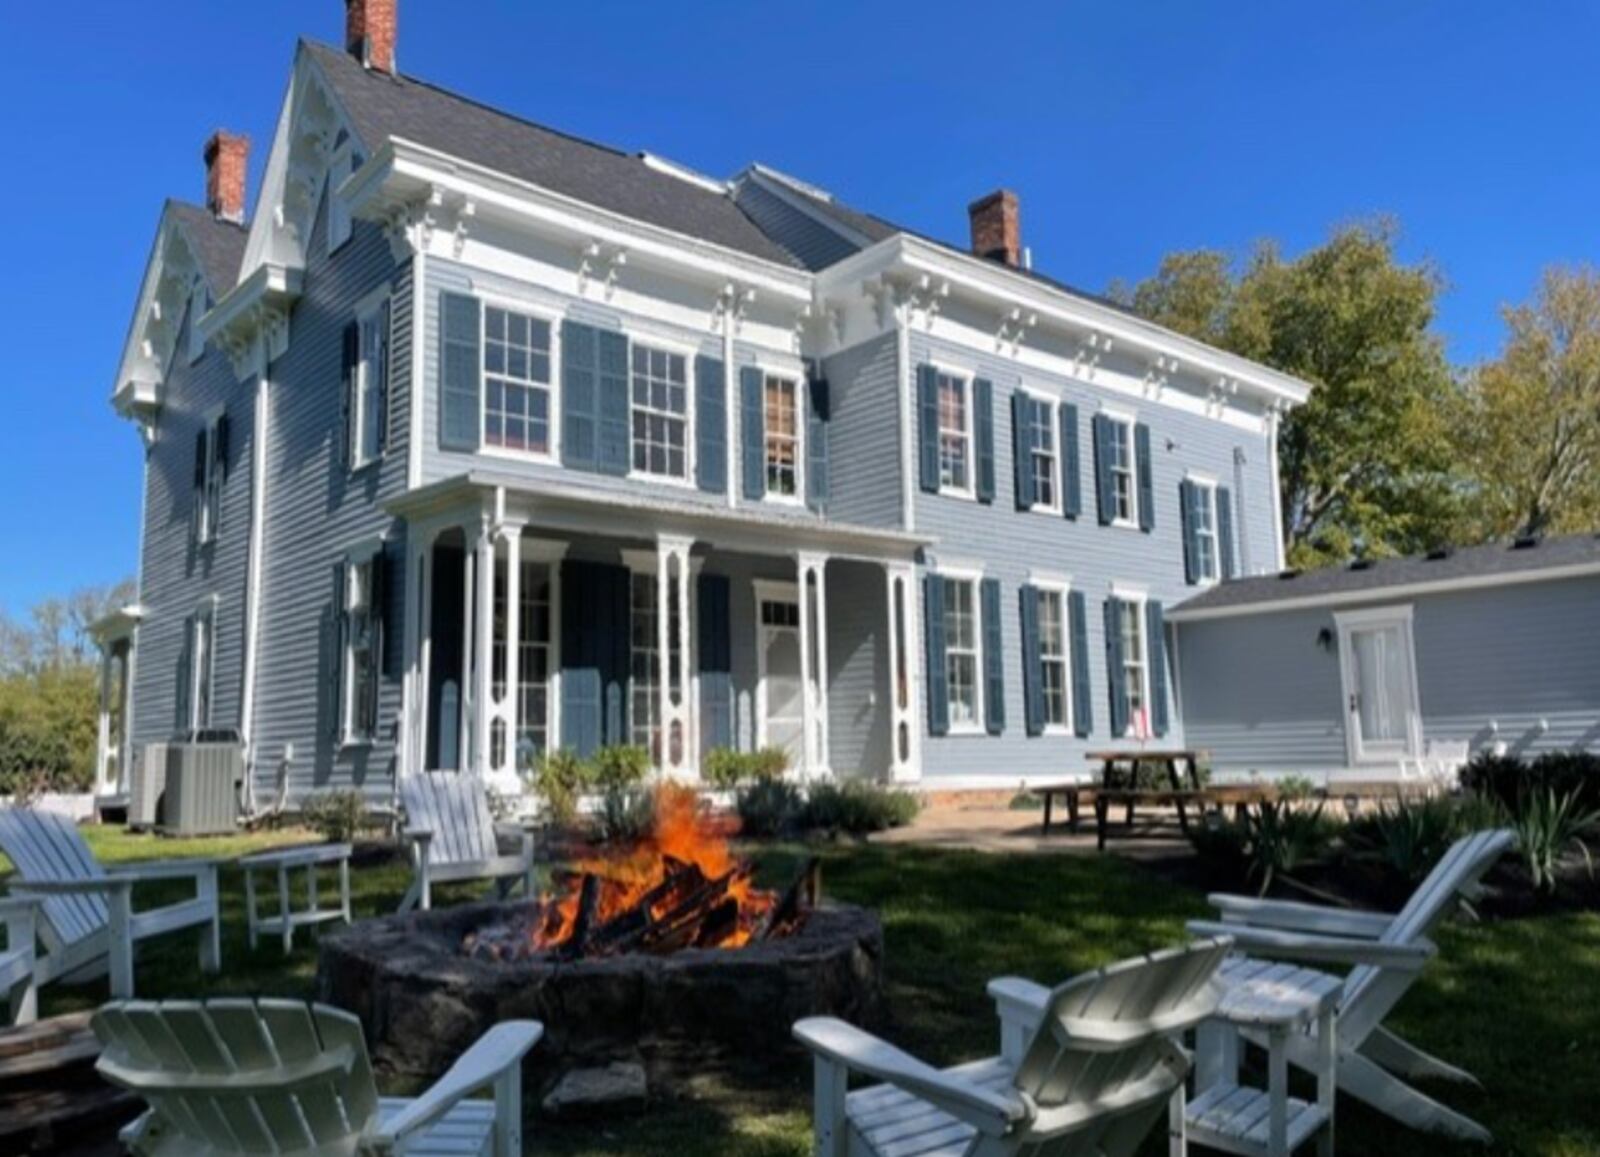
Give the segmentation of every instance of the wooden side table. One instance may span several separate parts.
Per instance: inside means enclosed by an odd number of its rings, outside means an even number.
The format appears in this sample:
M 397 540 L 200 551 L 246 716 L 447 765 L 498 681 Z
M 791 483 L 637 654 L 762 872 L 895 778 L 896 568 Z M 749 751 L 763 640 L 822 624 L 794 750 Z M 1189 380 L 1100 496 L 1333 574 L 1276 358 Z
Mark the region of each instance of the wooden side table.
M 1226 962 L 1217 974 L 1226 991 L 1215 1015 L 1197 1030 L 1196 1094 L 1185 1109 L 1187 1136 L 1196 1143 L 1247 1157 L 1284 1157 L 1317 1134 L 1319 1157 L 1333 1157 L 1337 1057 L 1336 1010 L 1343 979 L 1293 965 L 1237 957 Z M 1289 1096 L 1287 1045 L 1290 1034 L 1304 1031 L 1315 1022 L 1317 1037 L 1317 1100 L 1312 1104 Z M 1268 1055 L 1268 1087 L 1265 1091 L 1239 1084 L 1240 1034 L 1265 1039 Z
M 347 843 L 303 846 L 262 852 L 242 857 L 237 863 L 244 870 L 249 947 L 254 951 L 260 932 L 279 933 L 284 954 L 291 952 L 294 929 L 336 920 L 351 923 L 349 868 L 352 846 Z M 258 911 L 255 876 L 256 872 L 275 872 L 277 878 L 278 916 L 261 916 Z M 338 864 L 339 901 L 336 906 L 322 906 L 319 896 L 318 868 L 329 864 Z M 305 870 L 304 906 L 296 910 L 290 884 L 290 873 L 299 869 Z

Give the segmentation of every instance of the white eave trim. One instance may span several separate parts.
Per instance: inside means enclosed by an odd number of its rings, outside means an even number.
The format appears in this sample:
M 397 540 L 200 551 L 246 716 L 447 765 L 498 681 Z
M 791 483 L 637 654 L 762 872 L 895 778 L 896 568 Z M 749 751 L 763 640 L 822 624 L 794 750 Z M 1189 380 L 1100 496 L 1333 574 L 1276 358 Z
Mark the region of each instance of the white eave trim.
M 391 138 L 335 191 L 356 217 L 380 218 L 396 204 L 422 200 L 438 190 L 472 202 L 476 214 L 493 208 L 509 215 L 541 221 L 581 241 L 592 241 L 625 249 L 631 257 L 650 258 L 661 264 L 691 270 L 714 279 L 729 280 L 802 306 L 812 301 L 811 273 L 634 219 L 402 138 Z
M 1155 355 L 1176 357 L 1184 369 L 1204 378 L 1227 378 L 1259 395 L 1291 407 L 1306 402 L 1312 387 L 1303 381 L 1201 343 L 1108 306 L 1037 281 L 995 263 L 899 233 L 817 273 L 819 292 L 836 290 L 898 266 L 910 272 L 930 274 L 1006 307 L 1018 307 L 1063 325 L 1108 336 L 1118 345 Z
M 127 637 L 146 615 L 145 608 L 138 604 L 129 604 L 108 612 L 87 626 L 87 634 L 102 644 Z
M 1421 596 L 1526 585 L 1532 583 L 1595 576 L 1600 576 L 1600 560 L 1560 566 L 1394 585 L 1217 607 L 1200 607 L 1186 610 L 1181 606 L 1167 612 L 1165 617 L 1168 622 L 1188 623 L 1317 608 L 1329 608 L 1400 601 Z
M 224 296 L 199 321 L 202 337 L 208 341 L 220 339 L 260 306 L 287 306 L 299 297 L 303 286 L 303 270 L 275 263 L 263 263 Z

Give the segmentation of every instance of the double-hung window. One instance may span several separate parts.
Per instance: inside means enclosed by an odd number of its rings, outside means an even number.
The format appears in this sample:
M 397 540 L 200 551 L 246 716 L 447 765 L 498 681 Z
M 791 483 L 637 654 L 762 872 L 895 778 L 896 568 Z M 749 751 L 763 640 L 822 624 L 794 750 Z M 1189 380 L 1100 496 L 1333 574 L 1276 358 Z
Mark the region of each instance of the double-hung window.
M 768 496 L 783 498 L 796 498 L 799 494 L 800 427 L 799 416 L 798 382 L 794 379 L 768 373 L 764 379 L 764 421 L 765 491 Z
M 1213 583 L 1219 578 L 1219 568 L 1217 504 L 1217 486 L 1212 483 L 1191 479 L 1194 498 L 1190 511 L 1192 542 L 1195 555 L 1194 564 L 1196 581 L 1200 583 Z
M 940 370 L 937 376 L 939 482 L 941 491 L 951 491 L 970 494 L 973 490 L 972 463 L 972 424 L 970 379 Z
M 1061 509 L 1059 439 L 1055 403 L 1040 399 L 1030 399 L 1032 422 L 1031 471 L 1035 498 L 1032 509 L 1059 513 Z
M 540 456 L 552 454 L 552 327 L 548 320 L 497 306 L 485 306 L 483 311 L 484 445 Z
M 190 653 L 191 657 L 189 676 L 191 683 L 189 690 L 190 716 L 188 723 L 192 733 L 210 728 L 213 697 L 213 679 L 215 660 L 215 626 L 216 608 L 214 600 L 207 598 L 197 609 L 191 621 Z
M 1139 527 L 1138 491 L 1133 426 L 1129 419 L 1108 415 L 1109 432 L 1107 441 L 1108 461 L 1107 466 L 1112 489 L 1112 512 L 1114 525 Z
M 944 578 L 944 606 L 945 660 L 949 702 L 949 721 L 952 730 L 970 731 L 982 729 L 981 647 L 977 603 L 977 582 L 970 578 L 948 577 Z
M 227 471 L 229 447 L 229 422 L 226 412 L 220 412 L 210 418 L 197 436 L 194 469 L 194 513 L 193 517 L 194 539 L 199 545 L 215 541 L 220 523 L 223 487 Z
M 551 712 L 554 584 L 556 567 L 553 563 L 524 561 L 521 565 L 519 623 L 519 660 L 518 745 L 519 755 L 542 755 L 550 750 Z
M 1122 682 L 1128 710 L 1128 734 L 1140 738 L 1151 736 L 1148 651 L 1145 624 L 1145 604 L 1143 599 L 1116 596 L 1121 604 L 1120 614 Z
M 1043 722 L 1047 731 L 1065 731 L 1071 723 L 1070 688 L 1068 666 L 1066 592 L 1059 587 L 1040 587 L 1037 595 L 1040 677 L 1043 706 Z
M 635 473 L 679 480 L 688 479 L 688 409 L 687 358 L 683 354 L 634 343 L 631 352 L 631 396 L 632 468 Z
M 381 458 L 386 440 L 390 302 L 387 295 L 361 312 L 357 319 L 356 361 L 353 367 L 350 462 L 351 469 L 358 469 Z
M 372 739 L 376 731 L 379 669 L 377 579 L 378 555 L 347 563 L 345 588 L 343 678 L 341 712 L 344 742 L 364 742 Z

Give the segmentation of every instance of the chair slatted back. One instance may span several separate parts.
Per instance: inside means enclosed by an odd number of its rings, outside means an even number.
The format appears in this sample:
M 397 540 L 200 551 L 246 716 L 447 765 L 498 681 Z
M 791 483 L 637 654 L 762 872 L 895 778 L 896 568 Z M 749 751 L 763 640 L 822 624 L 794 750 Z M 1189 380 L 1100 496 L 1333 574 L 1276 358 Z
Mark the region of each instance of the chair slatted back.
M 0 846 L 14 866 L 21 882 L 64 881 L 101 878 L 106 874 L 87 845 L 73 820 L 64 813 L 28 807 L 0 807 Z M 108 927 L 109 913 L 104 896 L 92 894 L 48 896 L 41 906 L 46 921 L 62 944 L 74 944 Z
M 498 854 L 493 818 L 483 780 L 475 774 L 447 771 L 413 773 L 402 777 L 400 791 L 408 827 L 430 829 L 434 834 L 428 855 L 436 863 L 469 863 L 490 860 Z
M 1453 909 L 1458 898 L 1477 884 L 1500 857 L 1514 844 L 1515 836 L 1511 831 L 1491 829 L 1474 833 L 1455 842 L 1413 894 L 1379 939 L 1380 944 L 1408 945 L 1428 936 Z M 1378 966 L 1362 965 L 1352 970 L 1346 979 L 1343 1004 L 1346 1009 L 1353 1005 L 1370 989 L 1381 970 Z
M 1214 977 L 1230 946 L 1228 940 L 1208 940 L 1122 962 L 1072 980 L 1053 991 L 1045 1016 L 1025 1050 L 1015 1076 L 1015 1086 L 1043 1109 L 1066 1105 L 1091 1105 L 1113 1100 L 1143 1085 L 1156 1111 L 1184 1077 L 1188 1067 L 1170 1039 L 1214 1012 L 1221 990 Z M 1097 1028 L 1128 1030 L 1127 1040 L 1109 1046 L 1089 1040 L 1085 1031 Z M 1129 1127 L 1132 1143 L 1136 1145 L 1144 1129 Z M 1101 1138 L 1102 1149 L 1113 1138 Z
M 220 1154 L 302 1153 L 309 1154 L 354 1153 L 356 1139 L 374 1122 L 379 1105 L 359 1020 L 342 1010 L 285 1000 L 216 999 L 209 1001 L 115 1001 L 100 1008 L 91 1024 L 104 1049 L 98 1066 L 103 1076 L 142 1095 L 165 1127 L 186 1137 L 194 1150 Z M 314 1065 L 310 1074 L 286 1086 L 284 1078 Z

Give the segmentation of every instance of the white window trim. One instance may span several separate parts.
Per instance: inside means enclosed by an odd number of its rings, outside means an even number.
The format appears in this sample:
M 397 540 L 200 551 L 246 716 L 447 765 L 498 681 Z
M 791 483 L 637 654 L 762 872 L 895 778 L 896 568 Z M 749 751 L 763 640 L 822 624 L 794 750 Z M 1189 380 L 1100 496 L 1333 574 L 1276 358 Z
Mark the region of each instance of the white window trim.
M 224 496 L 221 491 L 224 479 L 218 476 L 219 466 L 217 459 L 217 429 L 226 412 L 226 404 L 218 403 L 206 410 L 204 420 L 206 437 L 203 481 L 198 498 L 200 504 L 199 525 L 195 539 L 196 545 L 204 547 L 214 544 L 217 540 Z M 211 495 L 214 484 L 217 489 L 215 507 L 212 506 Z
M 975 371 L 934 360 L 931 364 L 937 375 L 948 376 L 961 382 L 963 393 L 964 431 L 966 473 L 966 483 L 963 488 L 943 482 L 941 462 L 939 495 L 976 502 L 975 419 L 973 397 L 973 384 L 976 378 Z M 940 443 L 941 457 L 944 428 L 936 415 L 936 440 Z M 937 416 L 939 384 L 935 379 L 935 407 Z
M 1098 412 L 1108 419 L 1126 428 L 1130 483 L 1129 517 L 1114 517 L 1109 525 L 1116 528 L 1137 530 L 1141 529 L 1141 516 L 1139 484 L 1139 464 L 1135 432 L 1138 422 L 1136 412 L 1103 405 Z
M 376 318 L 385 303 L 389 303 L 389 332 L 384 336 L 386 350 L 384 372 L 386 380 L 382 387 L 387 407 L 394 350 L 393 334 L 394 314 L 391 285 L 386 283 L 371 292 L 359 301 L 355 310 L 357 329 L 357 359 L 351 404 L 351 427 L 347 434 L 350 439 L 349 472 L 355 474 L 384 459 L 388 450 L 386 438 L 381 438 L 382 447 L 369 457 L 364 456 L 365 406 L 366 385 L 369 367 L 362 338 L 368 323 Z
M 985 692 L 984 637 L 981 585 L 985 575 L 983 570 L 963 566 L 946 564 L 936 568 L 933 572 L 943 579 L 969 583 L 972 591 L 972 611 L 974 622 L 974 716 L 972 721 L 958 723 L 951 719 L 946 734 L 951 737 L 970 737 L 987 736 Z M 947 694 L 948 698 L 948 677 L 949 633 L 946 629 L 945 651 Z M 943 606 L 948 614 L 948 591 Z
M 559 465 L 561 461 L 561 329 L 564 318 L 561 311 L 518 297 L 486 291 L 473 286 L 473 295 L 479 299 L 479 374 L 483 386 L 479 408 L 478 452 L 485 456 L 515 461 Z M 492 445 L 487 441 L 487 312 L 491 307 L 546 322 L 550 329 L 550 380 L 547 384 L 549 399 L 549 451 L 542 452 Z
M 214 593 L 198 599 L 190 626 L 189 717 L 190 733 L 211 729 L 211 716 L 214 702 L 216 658 L 217 618 L 221 599 Z M 203 681 L 205 685 L 206 719 L 200 719 L 200 693 Z M 206 661 L 202 664 L 200 644 L 203 633 L 207 633 L 206 642 Z
M 547 739 L 547 752 L 560 751 L 561 607 L 562 582 L 562 565 L 568 544 L 558 540 L 541 539 L 524 536 L 520 545 L 520 563 L 525 566 L 531 564 L 547 566 L 549 573 L 550 595 L 549 603 L 550 637 L 547 645 L 546 712 L 545 728 Z M 517 695 L 521 693 L 520 664 L 520 638 L 517 642 L 518 659 L 513 668 L 518 677 L 514 681 Z M 519 737 L 513 737 L 512 761 L 519 759 L 516 747 Z M 519 729 L 525 725 L 519 700 L 518 707 Z
M 1202 588 L 1214 586 L 1221 580 L 1221 544 L 1218 514 L 1218 481 L 1212 476 L 1192 471 L 1186 472 L 1185 480 L 1205 492 L 1210 512 L 1210 528 L 1212 573 L 1208 576 L 1203 574 L 1197 576 L 1195 585 Z
M 376 573 L 378 555 L 382 548 L 382 540 L 377 540 L 375 545 L 370 541 L 359 544 L 348 552 L 344 565 L 344 584 L 341 612 L 346 618 L 346 629 L 342 644 L 340 702 L 340 749 L 370 747 L 376 738 L 377 720 L 373 719 L 373 733 L 365 734 L 354 731 L 355 707 L 354 697 L 355 683 L 354 645 L 352 636 L 348 629 L 348 617 L 354 609 L 352 598 L 352 578 L 357 568 L 366 567 L 372 570 L 365 593 L 369 603 L 366 613 L 370 619 L 379 613 L 379 609 L 371 605 L 372 583 Z M 381 679 L 381 670 L 374 668 L 373 679 Z M 381 658 L 373 652 L 373 661 Z
M 1030 581 L 1041 593 L 1046 592 L 1058 595 L 1060 599 L 1061 659 L 1063 667 L 1063 722 L 1059 724 L 1045 724 L 1042 734 L 1048 736 L 1069 736 L 1074 734 L 1075 703 L 1072 670 L 1072 644 L 1070 614 L 1070 596 L 1072 589 L 1070 578 L 1041 574 L 1030 574 Z M 1041 661 L 1042 657 L 1042 639 L 1041 635 Z
M 787 580 L 757 578 L 752 580 L 754 599 L 757 663 L 756 712 L 756 745 L 758 749 L 769 747 L 768 718 L 768 702 L 769 698 L 768 673 L 764 633 L 770 631 L 793 629 L 798 637 L 798 629 L 765 624 L 761 620 L 761 605 L 766 602 L 788 603 L 799 607 L 799 583 Z M 802 724 L 802 740 L 805 731 Z
M 762 376 L 762 400 L 763 434 L 762 441 L 763 501 L 786 506 L 804 506 L 806 502 L 806 469 L 808 422 L 810 410 L 809 381 L 804 372 L 757 362 L 755 367 Z M 791 495 L 774 494 L 766 485 L 768 462 L 766 448 L 766 381 L 769 376 L 793 383 L 794 388 L 795 410 L 795 493 Z
M 1140 667 L 1142 700 L 1147 714 L 1152 706 L 1152 675 L 1150 657 L 1149 623 L 1147 613 L 1149 593 L 1146 587 L 1113 582 L 1111 589 L 1111 598 L 1136 606 L 1139 617 L 1139 631 L 1142 653 L 1138 661 Z M 1136 727 L 1132 709 L 1130 705 L 1127 729 L 1120 738 L 1132 738 L 1136 736 Z M 1125 667 L 1128 660 L 1125 654 L 1122 660 Z
M 1063 515 L 1063 448 L 1060 425 L 1060 408 L 1063 403 L 1061 398 L 1032 388 L 1022 387 L 1017 391 L 1033 401 L 1046 407 L 1049 415 L 1047 421 L 1053 447 L 1051 472 L 1053 500 L 1048 504 L 1035 501 L 1028 511 L 1057 516 Z M 1031 460 L 1027 465 L 1031 477 L 1032 467 Z
M 697 468 L 696 452 L 697 432 L 695 396 L 695 360 L 700 352 L 698 348 L 678 340 L 630 330 L 625 332 L 628 342 L 627 366 L 628 386 L 628 479 L 688 489 L 695 489 Z M 636 345 L 683 357 L 685 361 L 685 472 L 681 477 L 668 474 L 658 474 L 633 467 L 633 431 L 632 354 Z
M 1412 604 L 1395 604 L 1334 613 L 1334 617 L 1340 663 L 1341 705 L 1348 759 L 1352 767 L 1394 764 L 1396 758 L 1384 753 L 1364 755 L 1348 708 L 1354 691 L 1352 675 L 1354 658 L 1350 645 L 1350 633 L 1355 629 L 1399 626 L 1407 651 L 1410 704 L 1406 722 L 1407 752 L 1398 758 L 1419 758 L 1422 753 L 1422 737 L 1420 692 L 1414 632 L 1414 608 Z

